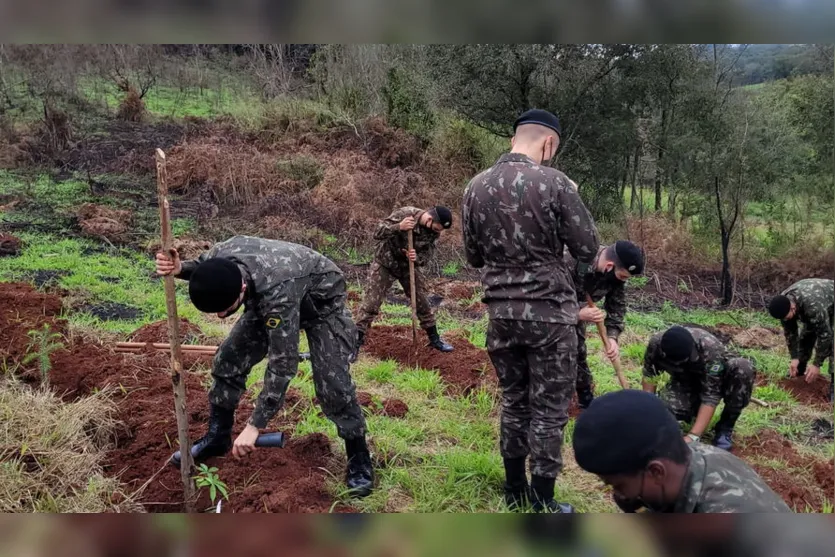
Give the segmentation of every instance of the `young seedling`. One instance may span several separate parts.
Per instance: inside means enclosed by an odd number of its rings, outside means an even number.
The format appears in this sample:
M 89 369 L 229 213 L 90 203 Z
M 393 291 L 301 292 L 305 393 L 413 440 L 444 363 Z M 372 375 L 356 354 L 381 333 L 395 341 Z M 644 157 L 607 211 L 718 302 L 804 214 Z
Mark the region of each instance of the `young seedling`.
M 197 487 L 208 487 L 211 501 L 214 506 L 216 502 L 218 490 L 222 495 L 228 501 L 228 492 L 226 484 L 220 479 L 217 473 L 218 469 L 215 467 L 208 467 L 205 463 L 198 466 L 199 473 L 194 477 Z
M 23 358 L 22 363 L 25 365 L 37 360 L 43 385 L 48 385 L 48 375 L 51 368 L 51 354 L 64 346 L 58 340 L 62 336 L 58 333 L 51 331 L 48 324 L 44 324 L 43 329 L 29 331 L 28 335 L 31 339 L 28 348 L 29 353 Z

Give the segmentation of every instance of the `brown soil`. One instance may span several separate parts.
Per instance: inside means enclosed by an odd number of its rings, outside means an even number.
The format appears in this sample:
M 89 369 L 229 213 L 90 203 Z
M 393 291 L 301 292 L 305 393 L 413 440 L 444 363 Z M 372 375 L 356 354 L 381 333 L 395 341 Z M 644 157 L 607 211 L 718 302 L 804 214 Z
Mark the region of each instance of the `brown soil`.
M 177 251 L 182 261 L 196 258 L 204 252 L 208 250 L 212 247 L 212 243 L 208 241 L 184 239 L 178 239 L 173 242 L 173 246 Z M 161 250 L 161 245 L 158 241 L 149 245 L 146 251 L 151 255 L 154 255 Z
M 784 344 L 783 336 L 777 330 L 760 327 L 754 327 L 747 329 L 737 326 L 721 323 L 716 325 L 716 329 L 728 338 L 729 338 L 731 343 L 741 348 L 747 348 L 769 350 L 780 347 Z
M 387 398 L 376 400 L 374 396 L 367 392 L 357 391 L 357 400 L 362 407 L 366 408 L 374 415 L 380 415 L 395 418 L 403 418 L 408 412 L 408 407 L 402 400 L 393 398 L 388 400 Z
M 141 327 L 132 333 L 128 339 L 132 342 L 153 343 L 169 343 L 167 319 L 148 324 Z M 181 342 L 188 343 L 195 343 L 203 338 L 202 330 L 196 325 L 182 317 L 179 324 L 180 338 Z
M 182 494 L 178 470 L 166 463 L 176 445 L 177 431 L 169 369 L 169 357 L 161 353 L 130 355 L 117 354 L 98 344 L 77 341 L 52 354 L 51 387 L 69 400 L 109 385 L 115 387 L 114 396 L 118 405 L 118 416 L 124 425 L 115 447 L 106 457 L 106 470 L 134 490 L 146 487 L 135 496 L 150 511 L 182 511 Z M 341 469 L 342 465 L 335 462 L 329 439 L 322 435 L 310 435 L 290 440 L 284 449 L 261 449 L 253 457 L 240 462 L 231 457 L 211 459 L 208 463 L 218 467 L 220 477 L 229 487 L 231 501 L 223 503 L 225 512 L 327 512 L 333 501 L 325 487 L 326 469 Z M 26 284 L 2 284 L 0 288 L 0 345 L 10 364 L 18 364 L 27 351 L 28 342 L 27 331 L 49 324 L 54 331 L 66 332 L 66 323 L 58 318 L 61 308 L 60 299 L 41 293 Z M 208 416 L 208 403 L 202 377 L 188 370 L 183 376 L 186 385 L 191 439 L 195 439 L 204 433 Z M 289 405 L 287 409 L 274 419 L 272 426 L 288 430 L 299 417 Z M 245 396 L 236 415 L 236 432 L 243 428 L 253 406 Z M 208 496 L 204 493 L 198 505 L 200 509 L 209 507 Z M 36 381 L 30 369 L 24 368 L 20 372 L 31 381 Z
M 822 512 L 824 501 L 830 498 L 835 488 L 835 468 L 834 463 L 798 453 L 789 440 L 773 430 L 767 430 L 754 437 L 747 438 L 739 443 L 733 451 L 737 456 L 748 461 L 769 486 L 784 498 L 787 503 L 801 512 L 805 511 L 807 506 L 817 512 Z M 779 460 L 785 463 L 785 467 L 774 468 L 757 464 L 757 459 Z
M 126 239 L 126 234 L 132 221 L 132 212 L 124 210 L 119 210 L 104 206 L 85 202 L 77 211 L 80 226 L 84 235 L 97 238 L 103 237 L 111 241 L 122 241 Z
M 21 243 L 20 239 L 12 235 L 0 234 L 0 257 L 5 256 L 14 256 L 18 254 L 21 247 Z
M 417 346 L 413 346 L 411 327 L 403 326 L 390 327 L 386 326 L 377 326 L 370 330 L 364 348 L 369 354 L 381 359 L 394 359 L 407 366 L 438 371 L 450 394 L 466 394 L 483 385 L 493 386 L 497 384 L 495 372 L 486 351 L 476 347 L 460 335 L 450 335 L 444 339 L 456 349 L 450 353 L 439 352 L 425 345 L 425 338 L 419 337 Z
M 805 382 L 805 377 L 789 378 L 783 379 L 779 381 L 779 386 L 789 392 L 799 402 L 806 405 L 824 409 L 828 409 L 830 403 L 826 400 L 830 386 L 829 380 L 825 377 L 821 376 L 811 383 Z

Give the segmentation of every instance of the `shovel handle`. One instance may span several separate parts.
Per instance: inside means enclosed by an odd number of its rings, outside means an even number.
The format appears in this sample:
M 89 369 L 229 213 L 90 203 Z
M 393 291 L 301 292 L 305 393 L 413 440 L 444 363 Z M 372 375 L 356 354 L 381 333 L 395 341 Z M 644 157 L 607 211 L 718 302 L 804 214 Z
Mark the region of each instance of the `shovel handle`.
M 259 435 L 255 443 L 255 447 L 270 448 L 283 448 L 285 444 L 285 435 L 281 432 L 273 432 Z
M 623 389 L 629 389 L 629 384 L 624 375 L 621 366 L 619 358 L 617 357 L 611 361 L 620 384 Z M 600 338 L 603 343 L 604 349 L 608 346 L 608 340 L 604 323 L 596 323 L 596 324 Z M 594 302 L 589 294 L 586 294 L 587 306 L 594 309 L 595 306 Z

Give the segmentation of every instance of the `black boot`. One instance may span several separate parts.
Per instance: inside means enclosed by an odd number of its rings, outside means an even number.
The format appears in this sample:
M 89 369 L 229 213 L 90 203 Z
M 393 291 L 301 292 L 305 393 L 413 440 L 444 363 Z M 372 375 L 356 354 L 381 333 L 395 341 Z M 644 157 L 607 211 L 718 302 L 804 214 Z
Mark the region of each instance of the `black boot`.
M 438 350 L 442 352 L 451 352 L 454 350 L 453 346 L 443 341 L 440 337 L 436 325 L 426 329 L 426 333 L 429 340 L 429 346 Z
M 373 488 L 374 478 L 372 464 L 369 451 L 364 437 L 345 441 L 346 450 L 346 454 L 348 461 L 346 473 L 346 483 L 352 495 L 358 497 L 365 497 L 369 495 Z
M 594 396 L 592 389 L 585 390 L 585 389 L 582 390 L 578 389 L 577 391 L 578 405 L 580 409 L 587 409 L 593 400 Z
M 723 411 L 720 418 L 715 427 L 714 432 L 714 438 L 713 445 L 723 450 L 730 451 L 733 446 L 733 442 L 732 438 L 735 425 L 741 413 L 739 409 L 730 409 L 726 406 Z
M 210 415 L 207 434 L 195 441 L 191 448 L 191 454 L 195 462 L 217 456 L 222 456 L 232 449 L 232 433 L 235 410 L 222 408 L 211 404 Z M 179 468 L 181 459 L 181 453 L 179 449 L 172 455 L 170 462 Z
M 528 505 L 530 500 L 530 489 L 525 472 L 526 464 L 526 457 L 519 458 L 504 458 L 504 465 L 506 477 L 506 481 L 504 487 L 504 494 L 507 507 L 512 511 L 516 511 Z
M 364 343 L 366 334 L 365 331 L 359 330 L 357 332 L 357 338 L 354 350 L 349 357 L 349 363 L 353 363 L 357 360 L 359 352 Z
M 533 475 L 531 483 L 531 490 L 532 508 L 535 512 L 554 513 L 574 513 L 574 508 L 569 504 L 555 502 L 554 495 L 555 479 Z

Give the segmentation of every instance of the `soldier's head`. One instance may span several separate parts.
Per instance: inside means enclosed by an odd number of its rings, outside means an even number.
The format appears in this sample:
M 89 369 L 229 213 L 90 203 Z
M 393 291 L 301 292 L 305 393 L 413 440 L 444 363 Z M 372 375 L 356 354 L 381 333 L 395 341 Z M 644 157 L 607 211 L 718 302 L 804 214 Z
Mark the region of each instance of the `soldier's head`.
M 576 461 L 583 470 L 597 475 L 612 488 L 616 496 L 625 501 L 642 504 L 652 510 L 667 510 L 675 503 L 681 492 L 690 457 L 690 451 L 682 436 L 678 423 L 661 400 L 651 393 L 635 390 L 621 390 L 598 397 L 577 419 L 573 436 L 573 447 Z
M 666 358 L 674 363 L 684 363 L 692 358 L 695 346 L 695 341 L 691 333 L 686 328 L 679 326 L 674 326 L 663 333 L 660 342 L 660 348 Z
M 199 311 L 206 313 L 213 313 L 222 318 L 227 317 L 235 313 L 242 305 L 245 297 L 247 286 L 240 269 L 233 261 L 222 257 L 215 257 L 206 260 L 199 264 L 189 280 L 189 295 L 192 302 Z
M 555 115 L 547 111 L 539 109 L 533 109 L 525 112 L 514 122 L 514 135 L 511 140 L 511 152 L 523 154 L 543 165 L 549 165 L 556 153 L 559 146 L 562 132 L 559 120 Z
M 634 276 L 643 274 L 645 259 L 644 254 L 640 247 L 630 241 L 619 240 L 613 244 L 602 249 L 595 265 L 595 270 L 600 273 L 614 275 L 618 280 L 625 281 Z
M 452 213 L 448 208 L 441 206 L 435 206 L 421 214 L 419 220 L 419 224 L 425 227 L 440 233 L 441 231 L 449 229 L 452 225 L 453 221 Z
M 796 302 L 789 297 L 784 295 L 777 295 L 771 299 L 768 305 L 769 314 L 774 318 L 783 321 L 787 321 L 793 319 L 796 314 Z

